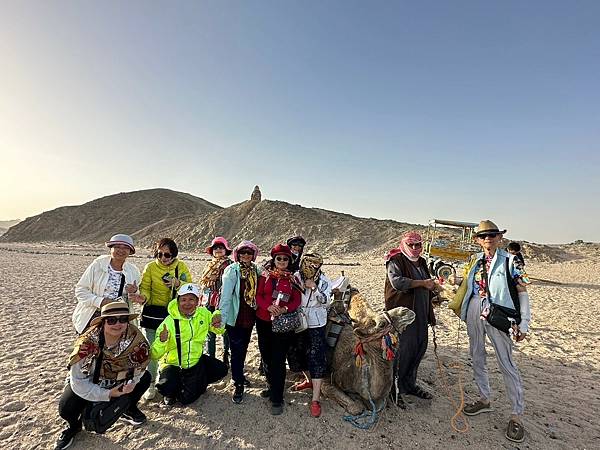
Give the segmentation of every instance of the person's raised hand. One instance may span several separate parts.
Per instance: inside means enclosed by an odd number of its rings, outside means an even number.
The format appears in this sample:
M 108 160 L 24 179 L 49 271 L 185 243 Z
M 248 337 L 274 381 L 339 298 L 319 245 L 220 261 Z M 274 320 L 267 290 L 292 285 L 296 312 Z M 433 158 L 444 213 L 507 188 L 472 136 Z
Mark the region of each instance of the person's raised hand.
M 143 295 L 136 293 L 133 293 L 129 294 L 128 298 L 135 303 L 142 304 L 144 304 L 146 301 L 145 297 Z
M 160 342 L 164 342 L 163 343 L 167 341 L 169 336 L 169 332 L 165 324 L 164 326 L 163 324 L 163 329 L 159 335 Z
M 220 328 L 222 323 L 221 316 L 220 314 L 217 314 L 212 317 L 211 325 L 215 328 Z
M 125 287 L 125 289 L 128 294 L 132 294 L 137 292 L 138 289 L 136 280 L 134 280 L 133 284 L 127 284 Z

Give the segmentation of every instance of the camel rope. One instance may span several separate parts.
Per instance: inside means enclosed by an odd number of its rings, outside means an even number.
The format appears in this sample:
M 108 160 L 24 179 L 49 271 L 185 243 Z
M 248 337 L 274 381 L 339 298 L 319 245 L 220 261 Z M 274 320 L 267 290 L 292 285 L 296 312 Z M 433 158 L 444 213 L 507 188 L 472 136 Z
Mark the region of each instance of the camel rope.
M 452 404 L 456 411 L 450 420 L 450 423 L 453 430 L 459 433 L 466 433 L 469 429 L 469 424 L 468 420 L 463 413 L 463 408 L 465 404 L 464 393 L 464 386 L 462 378 L 463 365 L 459 362 L 455 362 L 449 365 L 449 367 L 458 370 L 458 386 L 460 401 L 458 405 L 457 403 L 452 395 L 448 381 L 446 372 L 443 367 L 438 352 L 437 339 L 435 327 L 432 327 L 433 336 L 434 352 L 438 370 L 438 374 L 443 387 L 450 402 Z M 460 335 L 457 335 L 457 348 L 458 346 L 458 340 Z M 460 324 L 458 332 L 460 334 Z

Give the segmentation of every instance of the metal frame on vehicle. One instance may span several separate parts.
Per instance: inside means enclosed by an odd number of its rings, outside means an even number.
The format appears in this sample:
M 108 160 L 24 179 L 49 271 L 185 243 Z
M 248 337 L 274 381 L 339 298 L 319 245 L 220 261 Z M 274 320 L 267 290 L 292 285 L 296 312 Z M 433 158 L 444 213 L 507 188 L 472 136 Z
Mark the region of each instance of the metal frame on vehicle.
M 429 222 L 424 244 L 423 255 L 427 261 L 431 274 L 447 281 L 452 275 L 456 275 L 456 271 L 469 260 L 470 256 L 478 250 L 473 238 L 477 223 L 446 220 L 432 219 Z M 461 235 L 459 239 L 454 239 L 445 241 L 438 239 L 439 235 L 438 227 L 461 229 Z

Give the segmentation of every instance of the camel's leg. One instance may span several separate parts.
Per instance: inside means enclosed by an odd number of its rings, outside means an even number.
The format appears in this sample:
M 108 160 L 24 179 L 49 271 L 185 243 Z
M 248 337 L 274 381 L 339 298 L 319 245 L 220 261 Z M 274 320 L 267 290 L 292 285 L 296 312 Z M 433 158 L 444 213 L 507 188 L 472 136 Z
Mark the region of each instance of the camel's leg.
M 328 398 L 335 400 L 339 404 L 351 415 L 357 415 L 361 413 L 364 409 L 362 402 L 356 401 L 351 398 L 338 388 L 332 384 L 328 380 L 324 380 L 324 381 L 321 387 L 321 393 Z

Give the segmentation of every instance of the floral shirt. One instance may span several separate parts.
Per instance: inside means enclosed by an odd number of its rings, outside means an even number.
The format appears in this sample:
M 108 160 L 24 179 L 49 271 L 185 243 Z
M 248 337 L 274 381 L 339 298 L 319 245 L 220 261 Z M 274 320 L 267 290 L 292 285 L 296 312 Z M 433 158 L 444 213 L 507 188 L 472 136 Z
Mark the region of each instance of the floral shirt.
M 483 275 L 483 269 L 482 260 L 477 261 L 477 267 L 474 274 L 473 283 L 473 293 L 478 292 L 480 298 L 487 298 L 487 294 L 486 290 L 487 280 Z M 530 283 L 530 281 L 522 263 L 517 258 L 513 258 L 512 275 L 513 278 L 518 285 L 526 285 Z M 489 273 L 493 256 L 485 256 L 486 272 Z

